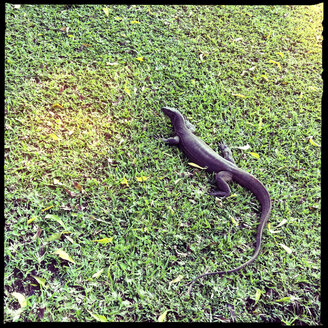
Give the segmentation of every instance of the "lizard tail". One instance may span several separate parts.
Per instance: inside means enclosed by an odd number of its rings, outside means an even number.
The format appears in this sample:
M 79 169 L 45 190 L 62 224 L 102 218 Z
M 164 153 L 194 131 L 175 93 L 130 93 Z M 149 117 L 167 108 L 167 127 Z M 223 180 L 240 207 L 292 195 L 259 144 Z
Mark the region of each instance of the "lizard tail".
M 268 193 L 264 187 L 263 188 L 262 192 L 265 192 L 261 196 L 259 200 L 260 201 L 262 210 L 260 222 L 258 226 L 256 237 L 256 245 L 255 250 L 253 255 L 250 259 L 239 266 L 230 270 L 220 271 L 205 273 L 196 277 L 189 283 L 186 285 L 190 285 L 188 291 L 189 296 L 191 296 L 191 291 L 194 284 L 198 279 L 203 278 L 207 276 L 229 274 L 240 270 L 255 261 L 255 260 L 259 254 L 261 247 L 261 242 L 262 238 L 263 230 L 268 220 L 271 210 L 271 202 L 270 197 Z

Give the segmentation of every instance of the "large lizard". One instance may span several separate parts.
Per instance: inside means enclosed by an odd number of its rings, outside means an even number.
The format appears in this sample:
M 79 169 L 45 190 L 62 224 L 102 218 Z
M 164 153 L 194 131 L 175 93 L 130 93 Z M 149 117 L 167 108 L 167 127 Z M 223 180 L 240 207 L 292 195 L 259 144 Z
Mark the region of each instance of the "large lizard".
M 254 254 L 249 260 L 237 267 L 229 270 L 212 272 L 202 274 L 193 279 L 190 283 L 189 293 L 191 292 L 191 288 L 196 280 L 205 276 L 226 274 L 238 271 L 254 261 L 260 252 L 263 230 L 271 211 L 271 202 L 269 194 L 267 190 L 260 181 L 250 174 L 237 167 L 231 153 L 230 149 L 222 142 L 219 146 L 223 154 L 223 158 L 213 150 L 202 140 L 193 134 L 195 127 L 187 120 L 183 116 L 177 109 L 167 107 L 163 107 L 162 110 L 170 119 L 176 136 L 165 139 L 163 137 L 162 140 L 170 145 L 178 145 L 185 154 L 192 162 L 197 164 L 202 167 L 206 167 L 207 172 L 215 172 L 215 178 L 218 190 L 209 194 L 221 197 L 225 197 L 230 195 L 230 189 L 227 182 L 232 180 L 251 191 L 257 198 L 261 206 L 261 215 L 256 236 L 256 245 Z

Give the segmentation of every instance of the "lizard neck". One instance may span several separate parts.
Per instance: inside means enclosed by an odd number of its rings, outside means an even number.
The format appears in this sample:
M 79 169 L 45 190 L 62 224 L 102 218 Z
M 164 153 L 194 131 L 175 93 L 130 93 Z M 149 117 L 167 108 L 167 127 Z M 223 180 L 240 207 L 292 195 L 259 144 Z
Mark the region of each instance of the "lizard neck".
M 175 115 L 173 119 L 172 120 L 172 124 L 174 128 L 174 130 L 176 134 L 183 133 L 187 128 L 185 121 L 182 115 Z

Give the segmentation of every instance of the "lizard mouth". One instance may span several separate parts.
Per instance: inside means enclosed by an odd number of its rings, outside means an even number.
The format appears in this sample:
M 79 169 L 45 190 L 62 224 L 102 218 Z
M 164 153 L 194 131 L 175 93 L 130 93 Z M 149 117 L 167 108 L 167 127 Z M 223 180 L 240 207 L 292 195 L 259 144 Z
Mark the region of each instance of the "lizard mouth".
M 171 110 L 170 112 L 169 108 L 165 107 L 162 107 L 161 109 L 163 113 L 164 113 L 166 118 L 171 118 Z
M 167 107 L 162 107 L 161 110 L 166 114 L 170 109 Z
M 165 115 L 169 116 L 171 119 L 171 116 L 173 116 L 177 110 L 173 108 L 167 107 L 162 107 L 161 109 Z

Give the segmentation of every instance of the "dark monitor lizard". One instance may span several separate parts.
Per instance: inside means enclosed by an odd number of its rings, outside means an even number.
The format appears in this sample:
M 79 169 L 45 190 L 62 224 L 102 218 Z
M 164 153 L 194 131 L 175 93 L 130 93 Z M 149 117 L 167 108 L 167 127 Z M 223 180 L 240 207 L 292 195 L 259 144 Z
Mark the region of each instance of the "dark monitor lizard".
M 202 140 L 193 134 L 195 127 L 187 120 L 183 116 L 177 109 L 167 107 L 163 107 L 162 110 L 170 119 L 175 133 L 174 137 L 161 140 L 171 145 L 178 145 L 188 158 L 194 163 L 206 168 L 207 172 L 215 172 L 215 178 L 218 190 L 209 194 L 221 197 L 225 197 L 230 195 L 230 189 L 227 182 L 232 180 L 251 191 L 257 198 L 261 206 L 261 215 L 256 236 L 256 245 L 254 254 L 250 259 L 238 267 L 228 270 L 205 273 L 194 278 L 190 283 L 189 294 L 190 294 L 192 286 L 197 279 L 207 276 L 214 275 L 220 275 L 235 272 L 250 264 L 256 259 L 260 252 L 262 235 L 264 227 L 269 217 L 271 209 L 271 202 L 269 194 L 267 190 L 260 181 L 250 174 L 237 167 L 232 157 L 230 149 L 223 143 L 219 145 L 224 157 L 222 157 L 213 150 Z

